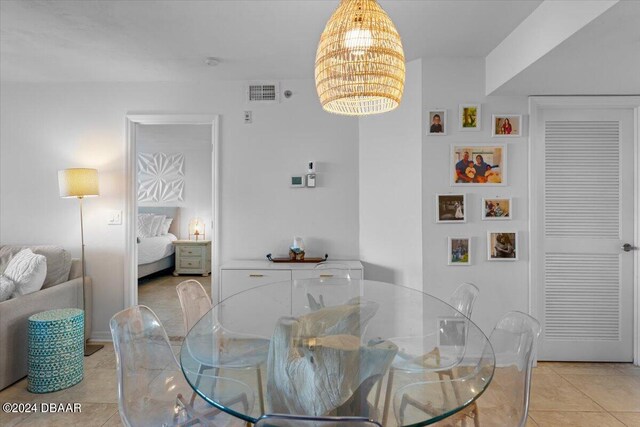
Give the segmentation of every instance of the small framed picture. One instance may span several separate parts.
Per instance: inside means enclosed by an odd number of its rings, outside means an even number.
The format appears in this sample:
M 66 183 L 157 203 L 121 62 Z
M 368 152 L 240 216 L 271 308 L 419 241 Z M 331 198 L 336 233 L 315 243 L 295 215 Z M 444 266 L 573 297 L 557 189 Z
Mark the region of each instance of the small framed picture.
M 466 223 L 466 194 L 436 194 L 436 223 Z
M 521 115 L 498 114 L 500 115 L 492 115 L 492 137 L 518 137 L 522 136 L 522 128 L 523 124 Z
M 476 185 L 491 186 L 503 186 L 507 184 L 507 149 L 506 144 L 482 145 L 475 144 L 459 145 L 454 144 L 451 149 L 450 172 L 452 186 L 472 186 Z
M 433 110 L 429 110 L 427 115 L 428 119 L 427 135 L 434 136 L 442 136 L 446 135 L 447 117 L 447 109 L 435 109 Z
M 487 240 L 488 260 L 491 261 L 514 261 L 518 260 L 519 253 L 518 238 L 518 232 L 488 232 Z
M 459 104 L 459 130 L 464 131 L 477 131 L 481 130 L 481 104 Z
M 482 198 L 482 214 L 481 216 L 482 220 L 511 220 L 513 215 L 513 205 L 512 198 Z
M 466 344 L 468 320 L 462 317 L 453 317 L 447 318 L 443 317 L 438 319 L 436 327 L 438 332 L 437 343 L 439 347 L 445 346 L 458 347 L 465 347 Z
M 448 237 L 448 265 L 459 266 L 466 266 L 471 265 L 471 238 L 467 237 Z

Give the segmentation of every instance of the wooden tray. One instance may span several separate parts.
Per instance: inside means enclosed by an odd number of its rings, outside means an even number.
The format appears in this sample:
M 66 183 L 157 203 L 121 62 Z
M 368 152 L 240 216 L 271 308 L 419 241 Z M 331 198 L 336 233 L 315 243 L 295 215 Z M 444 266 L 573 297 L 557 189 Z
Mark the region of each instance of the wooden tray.
M 276 263 L 318 263 L 326 261 L 329 258 L 327 253 L 324 258 L 318 257 L 306 257 L 302 260 L 293 260 L 288 257 L 284 258 L 273 258 L 271 254 L 267 254 L 266 257 L 269 261 Z

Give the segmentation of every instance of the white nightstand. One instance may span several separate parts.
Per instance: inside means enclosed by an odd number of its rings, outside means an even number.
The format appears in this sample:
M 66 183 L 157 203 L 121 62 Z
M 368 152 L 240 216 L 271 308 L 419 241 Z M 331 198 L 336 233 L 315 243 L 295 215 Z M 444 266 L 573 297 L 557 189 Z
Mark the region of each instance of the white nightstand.
M 173 242 L 175 249 L 175 269 L 172 275 L 177 276 L 181 274 L 198 274 L 204 276 L 208 276 L 211 272 L 211 240 L 177 240 Z

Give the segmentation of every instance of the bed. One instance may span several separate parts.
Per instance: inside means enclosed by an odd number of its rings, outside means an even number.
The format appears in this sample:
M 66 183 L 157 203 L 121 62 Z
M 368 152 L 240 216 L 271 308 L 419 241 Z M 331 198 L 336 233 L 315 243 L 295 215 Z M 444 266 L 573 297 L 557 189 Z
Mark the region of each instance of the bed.
M 172 268 L 175 264 L 174 249 L 173 241 L 177 240 L 180 233 L 180 208 L 176 207 L 139 207 L 138 214 L 151 213 L 159 215 L 163 215 L 173 218 L 168 234 L 160 236 L 145 238 L 138 238 L 138 279 L 145 277 L 156 272 Z

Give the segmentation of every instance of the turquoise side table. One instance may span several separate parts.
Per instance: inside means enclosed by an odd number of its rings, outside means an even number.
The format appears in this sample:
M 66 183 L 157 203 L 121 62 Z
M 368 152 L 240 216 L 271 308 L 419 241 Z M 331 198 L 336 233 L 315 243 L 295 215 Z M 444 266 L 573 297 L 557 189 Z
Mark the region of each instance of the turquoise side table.
M 84 353 L 84 310 L 70 308 L 51 310 L 32 315 L 28 320 L 28 391 L 35 393 L 46 393 L 68 388 L 78 383 L 83 379 L 84 367 L 83 363 Z

